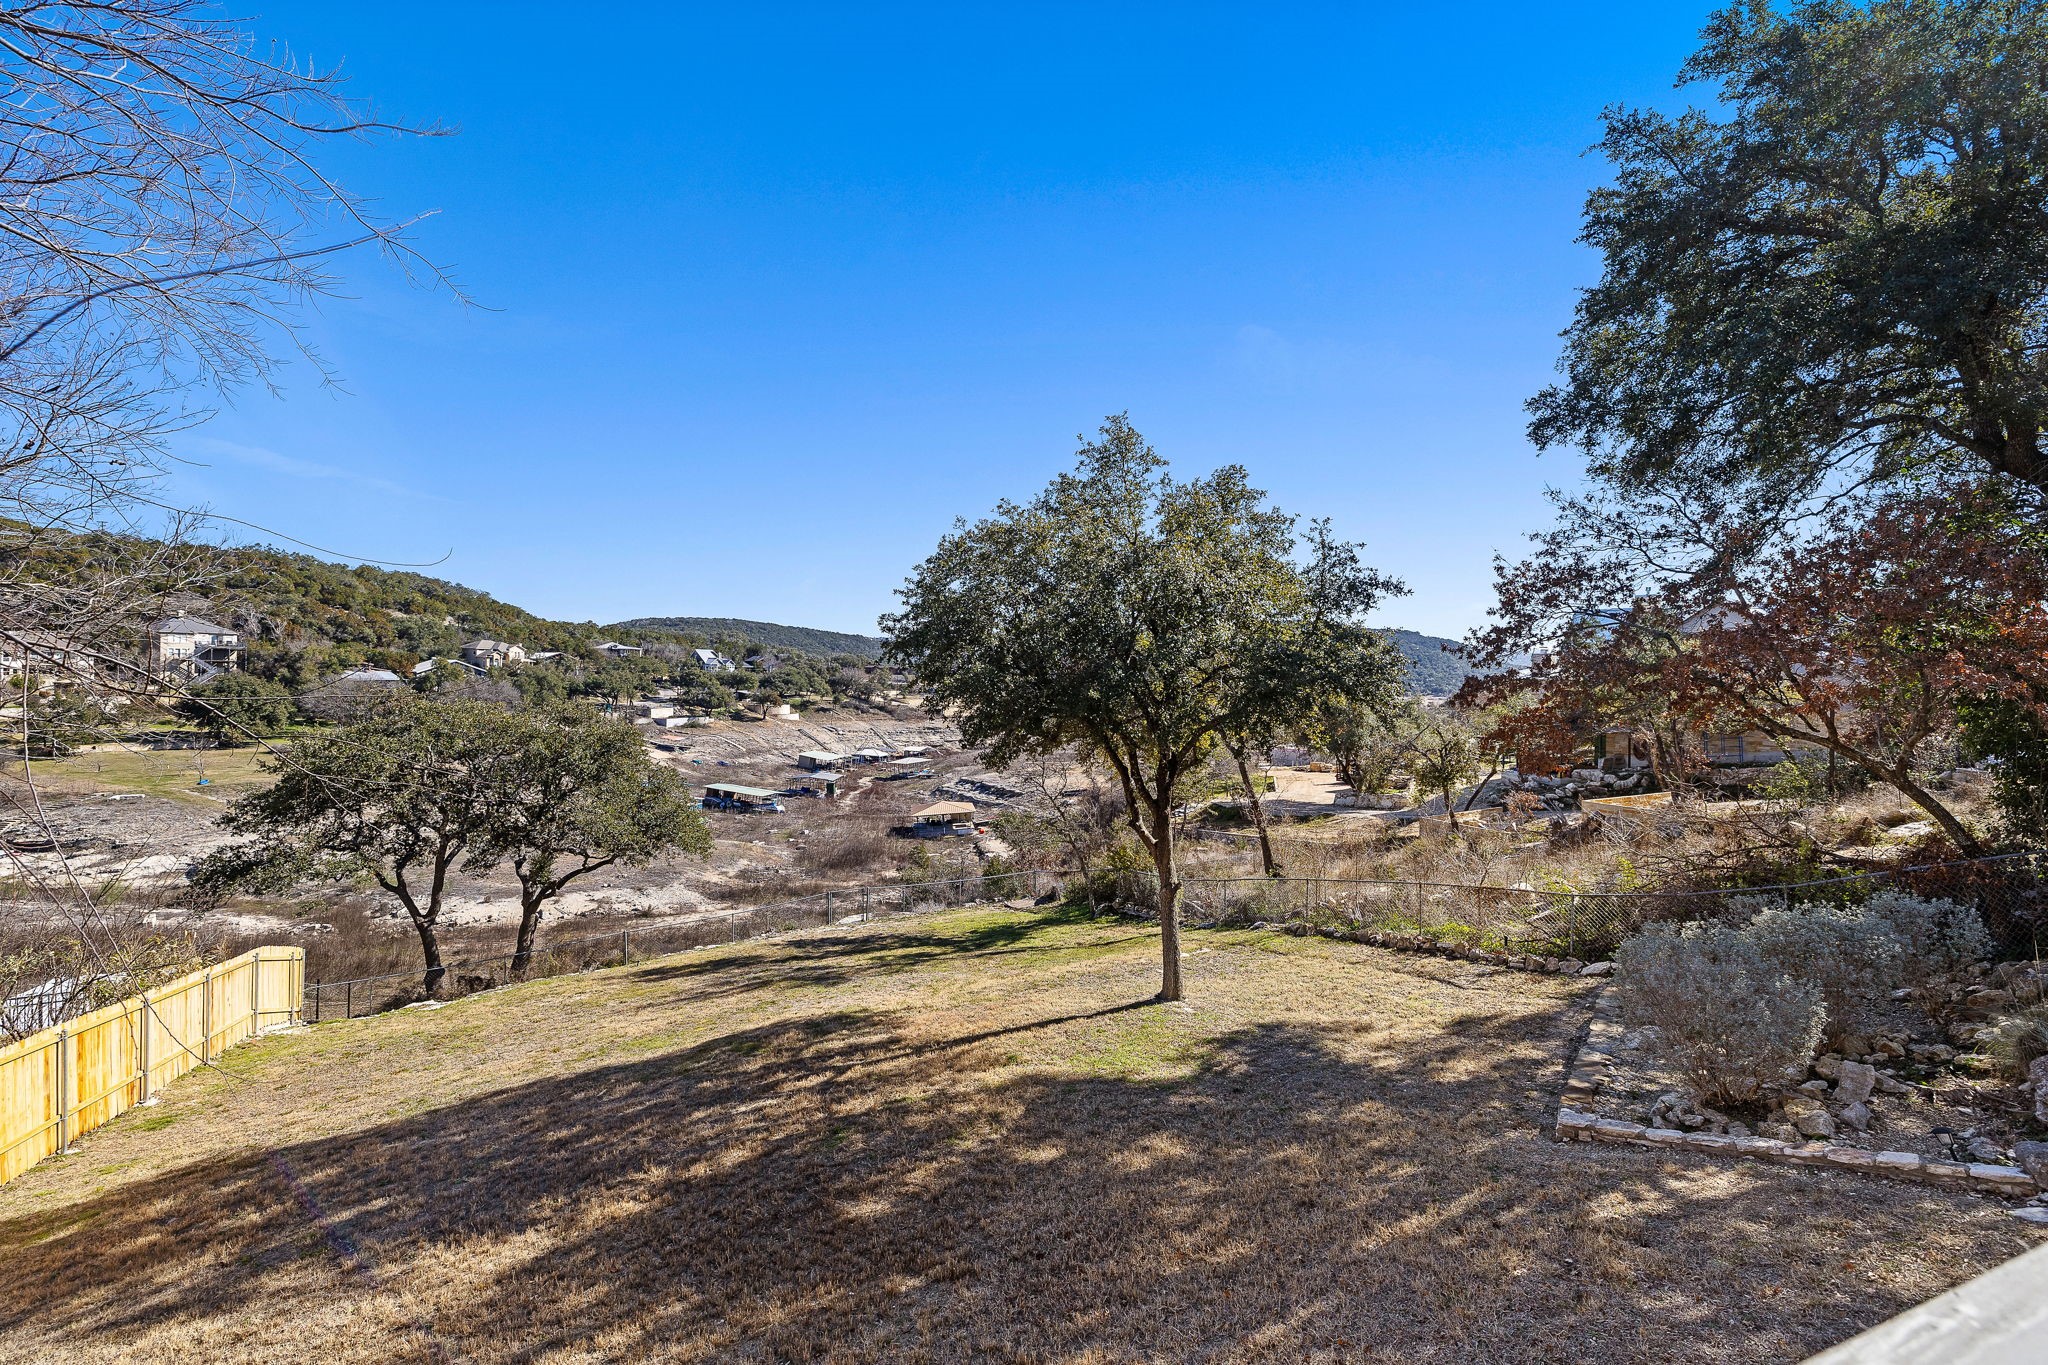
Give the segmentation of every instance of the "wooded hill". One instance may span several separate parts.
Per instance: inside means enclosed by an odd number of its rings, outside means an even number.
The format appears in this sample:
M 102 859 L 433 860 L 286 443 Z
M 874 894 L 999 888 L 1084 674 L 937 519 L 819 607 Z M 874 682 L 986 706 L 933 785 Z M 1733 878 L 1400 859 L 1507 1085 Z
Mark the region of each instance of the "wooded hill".
M 716 640 L 739 639 L 770 649 L 794 649 L 820 655 L 849 654 L 871 659 L 879 658 L 884 642 L 878 637 L 735 618 L 677 616 L 635 618 L 605 628 L 622 636 L 637 631 L 662 631 Z

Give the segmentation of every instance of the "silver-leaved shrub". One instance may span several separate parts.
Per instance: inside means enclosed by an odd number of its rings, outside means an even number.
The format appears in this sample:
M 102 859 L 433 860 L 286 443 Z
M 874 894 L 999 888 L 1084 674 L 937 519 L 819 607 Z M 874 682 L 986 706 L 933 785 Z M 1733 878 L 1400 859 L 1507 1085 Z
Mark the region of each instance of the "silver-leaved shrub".
M 1624 1019 L 1632 1027 L 1655 1026 L 1661 1049 L 1703 1102 L 1718 1105 L 1750 1104 L 1812 1062 L 1826 1018 L 1821 989 L 1789 974 L 1764 954 L 1748 931 L 1719 921 L 1684 925 L 1652 924 L 1623 944 L 1616 955 Z

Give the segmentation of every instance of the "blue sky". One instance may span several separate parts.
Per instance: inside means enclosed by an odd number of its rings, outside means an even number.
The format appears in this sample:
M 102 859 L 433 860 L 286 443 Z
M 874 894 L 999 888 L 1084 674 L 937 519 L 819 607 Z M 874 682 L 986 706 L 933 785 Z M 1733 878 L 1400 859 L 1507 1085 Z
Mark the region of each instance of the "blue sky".
M 1447 635 L 1476 625 L 1490 600 L 1489 560 L 1544 520 L 1543 485 L 1573 480 L 1577 462 L 1528 447 L 1520 404 L 1551 376 L 1559 332 L 1596 263 L 1574 240 L 1582 197 L 1604 168 L 1585 154 L 1607 102 L 1678 104 L 1670 84 L 1710 7 L 1704 4 L 1241 5 L 576 7 L 352 2 L 252 5 L 260 31 L 345 70 L 390 115 L 457 126 L 455 137 L 330 148 L 328 164 L 395 217 L 438 208 L 419 240 L 476 302 L 414 288 L 370 256 L 343 266 L 348 297 L 323 303 L 308 329 L 341 385 L 294 365 L 278 397 L 249 391 L 180 444 L 176 496 L 354 557 L 444 562 L 431 570 L 550 616 L 731 615 L 864 632 L 951 520 L 1036 491 L 1107 412 L 1123 411 L 1184 474 L 1238 461 L 1290 512 L 1327 517 L 1415 590 L 1380 619 Z

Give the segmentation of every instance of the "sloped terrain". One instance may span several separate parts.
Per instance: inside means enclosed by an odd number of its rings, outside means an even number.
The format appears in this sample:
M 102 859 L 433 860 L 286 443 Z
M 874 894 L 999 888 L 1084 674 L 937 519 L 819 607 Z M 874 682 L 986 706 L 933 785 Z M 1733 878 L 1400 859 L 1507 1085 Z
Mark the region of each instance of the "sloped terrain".
M 1696 1362 L 1797 1360 L 2025 1248 L 2001 1209 L 1961 1196 L 1813 1170 L 1768 1168 L 1550 1142 L 1540 1131 L 1588 1006 L 1580 983 L 1252 931 L 1188 934 L 1189 1002 L 1153 1005 L 1157 938 L 1143 927 L 1042 910 L 962 912 L 791 934 L 266 1039 L 0 1190 L 0 1361 L 419 1360 L 590 1362 L 627 1360 Z

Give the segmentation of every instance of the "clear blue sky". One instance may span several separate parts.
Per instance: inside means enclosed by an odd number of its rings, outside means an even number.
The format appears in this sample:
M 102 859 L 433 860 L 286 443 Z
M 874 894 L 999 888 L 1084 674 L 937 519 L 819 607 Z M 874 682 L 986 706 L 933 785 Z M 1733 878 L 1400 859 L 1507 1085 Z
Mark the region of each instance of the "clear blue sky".
M 1489 600 L 1489 559 L 1545 519 L 1540 489 L 1576 476 L 1572 457 L 1533 454 L 1520 406 L 1552 374 L 1559 330 L 1596 263 L 1574 240 L 1582 194 L 1604 174 L 1588 147 L 1606 102 L 1678 104 L 1669 84 L 1710 7 L 1703 4 L 764 6 L 299 3 L 255 5 L 259 27 L 322 63 L 338 59 L 390 115 L 458 126 L 454 138 L 334 148 L 339 176 L 395 215 L 438 208 L 420 240 L 482 306 L 411 288 L 368 256 L 345 267 L 350 297 L 322 305 L 310 332 L 344 383 L 336 392 L 296 365 L 280 398 L 250 392 L 182 444 L 177 495 L 355 556 L 447 562 L 431 570 L 550 616 L 731 615 L 864 632 L 952 519 L 1037 490 L 1106 412 L 1123 410 L 1183 473 L 1238 461 L 1291 512 L 1327 517 L 1415 590 L 1380 619 L 1448 635 L 1477 624 Z

